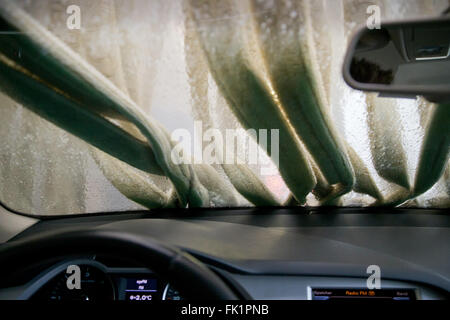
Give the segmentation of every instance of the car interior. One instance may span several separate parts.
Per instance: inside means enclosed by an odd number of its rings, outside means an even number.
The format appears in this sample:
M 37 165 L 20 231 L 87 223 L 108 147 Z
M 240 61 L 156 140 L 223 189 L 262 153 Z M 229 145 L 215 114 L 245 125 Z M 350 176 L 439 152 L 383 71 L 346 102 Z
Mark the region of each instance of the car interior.
M 0 300 L 61 301 L 125 301 L 151 304 L 163 300 L 397 300 L 448 300 L 450 290 L 450 30 L 449 1 L 402 0 L 246 1 L 75 0 L 70 5 L 64 0 L 16 1 L 0 1 Z M 381 25 L 369 25 L 380 15 Z

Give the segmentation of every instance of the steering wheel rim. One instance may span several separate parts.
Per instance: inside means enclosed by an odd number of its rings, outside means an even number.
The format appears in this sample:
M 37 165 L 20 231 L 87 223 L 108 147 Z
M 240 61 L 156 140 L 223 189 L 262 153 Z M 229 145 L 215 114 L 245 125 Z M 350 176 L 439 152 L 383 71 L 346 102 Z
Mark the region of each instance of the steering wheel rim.
M 118 256 L 136 261 L 166 279 L 180 291 L 188 300 L 234 300 L 238 299 L 237 295 L 212 271 L 202 263 L 187 253 L 162 243 L 149 237 L 115 230 L 96 229 L 82 230 L 73 229 L 69 230 L 43 233 L 7 243 L 0 246 L 0 287 L 14 272 L 32 264 L 47 259 L 85 253 L 108 254 Z

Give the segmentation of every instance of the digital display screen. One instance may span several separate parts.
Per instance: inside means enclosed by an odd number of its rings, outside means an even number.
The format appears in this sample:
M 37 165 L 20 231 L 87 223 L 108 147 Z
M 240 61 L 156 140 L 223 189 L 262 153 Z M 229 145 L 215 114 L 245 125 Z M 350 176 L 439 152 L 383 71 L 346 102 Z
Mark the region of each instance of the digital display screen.
M 128 301 L 150 301 L 155 298 L 158 291 L 157 283 L 157 279 L 139 278 L 128 278 L 126 280 L 125 299 Z
M 347 289 L 337 288 L 333 289 L 325 288 L 311 288 L 312 294 L 312 300 L 323 300 L 346 299 L 370 299 L 393 300 L 416 300 L 416 295 L 414 289 L 372 289 L 374 290 L 366 289 Z

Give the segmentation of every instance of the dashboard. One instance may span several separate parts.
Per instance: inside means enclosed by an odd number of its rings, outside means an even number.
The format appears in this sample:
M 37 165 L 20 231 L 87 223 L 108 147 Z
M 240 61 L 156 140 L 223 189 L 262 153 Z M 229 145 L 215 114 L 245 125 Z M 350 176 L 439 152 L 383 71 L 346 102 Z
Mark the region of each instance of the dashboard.
M 16 298 L 46 301 L 110 301 L 114 300 L 136 302 L 150 302 L 154 300 L 182 300 L 180 293 L 169 283 L 159 277 L 154 273 L 146 268 L 132 267 L 108 267 L 104 264 L 93 259 L 77 259 L 63 261 L 52 266 L 24 285 Z
M 164 213 L 160 216 L 143 213 L 76 217 L 56 219 L 38 222 L 9 240 L 21 239 L 51 229 L 63 230 L 73 226 L 98 229 L 121 230 L 134 234 L 146 235 L 190 253 L 219 275 L 227 284 L 247 299 L 270 300 L 276 299 L 293 300 L 376 299 L 409 300 L 448 299 L 450 288 L 450 218 L 446 212 L 398 210 L 392 213 L 387 209 L 382 213 L 359 214 L 357 209 L 353 212 L 303 215 L 290 213 L 288 209 L 267 209 L 264 214 L 250 210 L 210 210 L 190 215 Z M 99 256 L 66 257 L 46 265 L 24 282 L 8 288 L 0 288 L 0 299 L 83 300 L 119 300 L 140 303 L 149 303 L 156 300 L 180 300 L 186 298 L 171 285 L 171 279 L 162 279 L 150 270 L 125 262 L 119 262 Z M 367 290 L 368 265 L 378 265 L 381 270 L 381 289 Z M 67 281 L 71 275 L 67 268 L 72 265 L 80 266 L 81 289 L 67 289 Z
M 142 268 L 107 267 L 102 263 L 89 259 L 76 259 L 61 262 L 42 272 L 36 277 L 22 286 L 6 289 L 0 289 L 0 299 L 9 299 L 49 301 L 111 301 L 116 300 L 137 303 L 150 303 L 156 300 L 184 300 L 183 296 L 172 285 L 149 270 Z M 372 299 L 399 300 L 427 300 L 446 299 L 446 295 L 422 285 L 398 281 L 384 281 L 382 289 L 369 290 L 365 285 L 365 279 L 326 277 L 264 276 L 254 276 L 231 274 L 222 270 L 230 282 L 235 284 L 249 299 L 268 300 L 323 300 L 346 299 Z M 80 283 L 79 288 L 69 288 L 68 281 L 71 275 L 68 271 L 71 266 L 78 266 L 80 271 Z
M 35 277 L 22 285 L 5 289 L 0 289 L 0 300 L 5 299 L 52 301 L 126 301 L 134 303 L 150 303 L 156 300 L 166 300 L 177 301 L 185 299 L 175 287 L 148 269 L 134 266 L 118 266 L 116 260 L 100 261 L 96 256 L 74 259 L 66 259 L 40 271 Z M 210 266 L 217 273 L 231 286 L 238 290 L 244 299 L 269 300 L 323 300 L 350 299 L 415 300 L 444 300 L 449 297 L 446 293 L 422 284 L 403 281 L 383 280 L 382 289 L 368 289 L 365 278 L 336 277 L 296 276 L 274 275 L 250 275 L 233 273 Z M 79 287 L 71 277 L 76 274 L 75 268 L 79 268 Z

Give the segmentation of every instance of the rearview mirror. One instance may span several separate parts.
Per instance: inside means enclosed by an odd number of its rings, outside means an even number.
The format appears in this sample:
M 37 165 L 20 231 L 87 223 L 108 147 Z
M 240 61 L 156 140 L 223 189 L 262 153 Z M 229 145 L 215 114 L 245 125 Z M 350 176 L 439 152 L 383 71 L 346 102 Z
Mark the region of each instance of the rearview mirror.
M 345 59 L 343 72 L 345 81 L 352 87 L 359 90 L 380 92 L 383 96 L 400 97 L 414 97 L 420 95 L 425 96 L 429 101 L 442 102 L 450 100 L 450 19 L 440 17 L 429 20 L 383 23 L 380 29 L 370 30 L 366 27 L 359 30 L 351 42 Z

